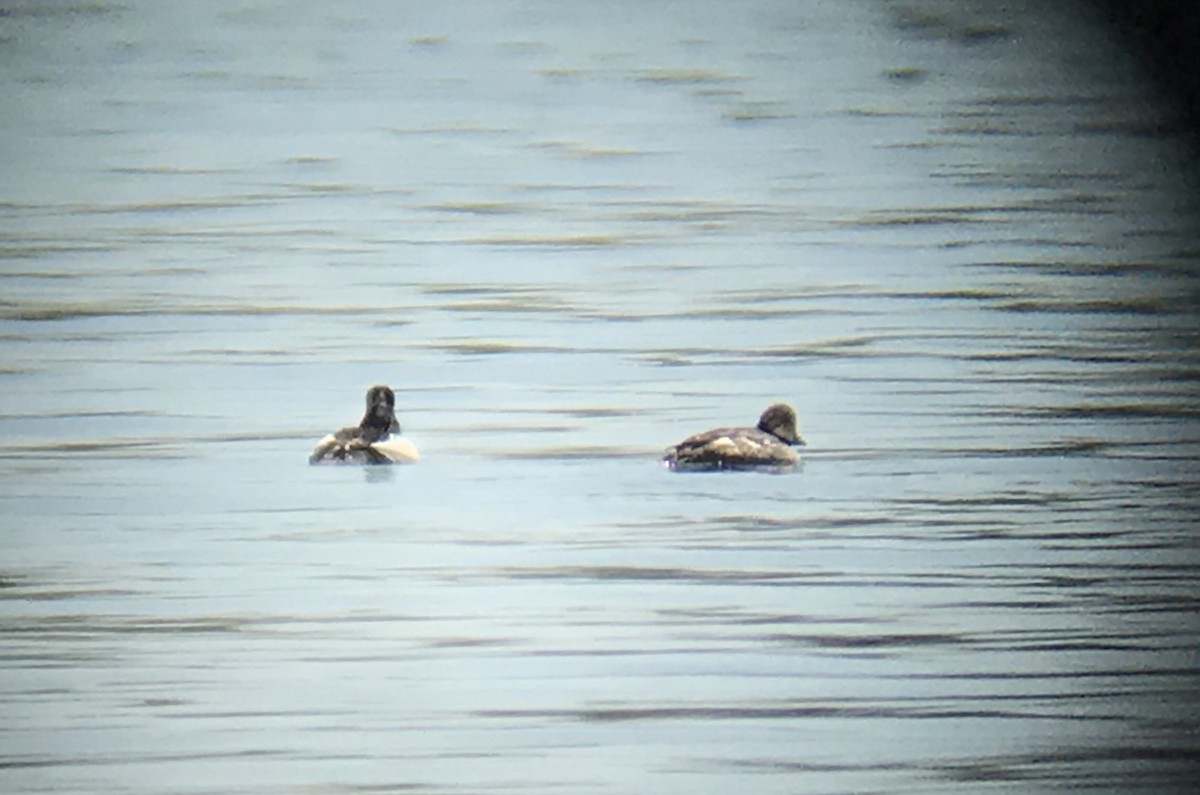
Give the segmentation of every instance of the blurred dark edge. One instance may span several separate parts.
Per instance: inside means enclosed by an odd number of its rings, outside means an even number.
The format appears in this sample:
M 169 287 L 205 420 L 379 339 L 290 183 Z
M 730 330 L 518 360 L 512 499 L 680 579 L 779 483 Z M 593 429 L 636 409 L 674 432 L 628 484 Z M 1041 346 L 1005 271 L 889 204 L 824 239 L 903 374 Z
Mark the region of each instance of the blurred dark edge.
M 1200 132 L 1200 0 L 1093 0 L 1098 8 L 1118 30 L 1154 80 L 1167 92 L 1181 120 L 1193 134 Z M 1160 791 L 1171 794 L 1200 791 L 1200 757 L 1196 756 L 1195 724 L 1180 728 L 1180 742 L 1185 751 L 1181 759 L 1181 782 L 1178 788 L 1164 785 Z M 1183 698 L 1194 698 L 1195 686 L 1192 693 L 1178 694 Z M 1200 318 L 1199 312 L 1192 317 Z
M 1200 0 L 1094 0 L 1098 8 L 1128 41 L 1131 48 L 1143 62 L 1150 73 L 1170 94 L 1178 111 L 1193 131 L 1200 130 Z

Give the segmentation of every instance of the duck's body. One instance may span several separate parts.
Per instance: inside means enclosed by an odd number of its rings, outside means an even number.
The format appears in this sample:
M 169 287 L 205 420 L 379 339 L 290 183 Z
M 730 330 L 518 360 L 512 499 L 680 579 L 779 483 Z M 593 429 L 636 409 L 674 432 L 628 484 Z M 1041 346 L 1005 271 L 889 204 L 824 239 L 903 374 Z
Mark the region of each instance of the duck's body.
M 757 427 L 719 428 L 697 434 L 670 448 L 663 460 L 668 467 L 675 469 L 708 470 L 743 469 L 785 469 L 795 466 L 801 458 L 792 446 L 806 444 L 797 432 L 795 411 L 787 404 L 774 404 L 762 414 Z
M 376 464 L 413 463 L 419 460 L 419 452 L 411 441 L 398 437 L 389 437 L 370 442 L 358 435 L 359 427 L 348 427 L 326 436 L 320 441 L 309 459 L 310 464 L 325 463 Z
M 411 441 L 391 435 L 399 434 L 401 430 L 394 412 L 395 397 L 390 387 L 379 385 L 368 390 L 366 398 L 366 413 L 358 426 L 345 427 L 324 437 L 317 445 L 309 459 L 310 464 L 325 463 L 385 464 L 398 463 L 411 463 L 419 460 L 419 453 Z

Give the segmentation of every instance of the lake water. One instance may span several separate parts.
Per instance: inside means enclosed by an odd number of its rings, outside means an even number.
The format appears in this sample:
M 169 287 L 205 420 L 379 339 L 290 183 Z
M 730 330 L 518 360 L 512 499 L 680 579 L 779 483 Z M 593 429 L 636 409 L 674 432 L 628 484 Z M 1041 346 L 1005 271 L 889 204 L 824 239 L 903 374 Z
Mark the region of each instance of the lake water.
M 0 790 L 13 793 L 898 793 L 1189 792 L 1200 756 L 1199 340 L 1195 150 L 1113 33 L 1071 4 L 954 2 L 536 3 L 61 3 L 6 2 L 0 16 L 0 551 Z M 658 464 L 664 447 L 714 425 L 748 424 L 778 399 L 795 405 L 808 443 L 802 467 L 790 474 L 673 474 Z M 409 468 L 307 467 L 307 454 L 326 431 L 358 420 L 367 386 L 395 387 L 399 420 L 424 457 Z

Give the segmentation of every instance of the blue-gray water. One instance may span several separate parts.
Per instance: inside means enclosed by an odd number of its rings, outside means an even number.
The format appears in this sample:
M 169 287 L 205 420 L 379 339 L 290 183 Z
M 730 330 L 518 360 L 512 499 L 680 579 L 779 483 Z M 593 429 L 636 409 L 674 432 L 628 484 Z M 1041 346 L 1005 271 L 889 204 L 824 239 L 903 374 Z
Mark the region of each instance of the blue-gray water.
M 70 793 L 607 793 L 1188 792 L 1200 745 L 1197 597 L 1200 427 L 1195 152 L 1114 36 L 1077 9 L 961 2 L 533 3 L 62 3 L 0 4 L 0 791 Z M 777 399 L 795 404 L 810 447 L 794 474 L 676 475 L 658 466 L 662 448 L 699 429 L 752 421 Z M 359 419 L 364 389 L 381 381 L 397 388 L 399 420 L 425 457 L 411 468 L 307 467 L 306 456 L 323 433 Z

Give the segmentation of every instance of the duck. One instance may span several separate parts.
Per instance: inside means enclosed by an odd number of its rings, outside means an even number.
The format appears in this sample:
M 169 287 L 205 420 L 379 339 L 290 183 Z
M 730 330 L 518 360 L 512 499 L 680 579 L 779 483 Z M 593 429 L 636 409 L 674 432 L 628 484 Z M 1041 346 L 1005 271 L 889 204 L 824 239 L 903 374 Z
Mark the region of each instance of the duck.
M 668 449 L 663 461 L 669 469 L 704 470 L 751 470 L 755 469 L 782 470 L 794 467 L 801 459 L 794 446 L 804 446 L 805 442 L 798 432 L 796 412 L 786 402 L 770 405 L 762 414 L 756 427 L 717 428 L 693 435 Z
M 346 427 L 325 436 L 318 444 L 309 458 L 309 464 L 329 463 L 387 464 L 400 463 L 413 463 L 419 460 L 419 452 L 411 442 L 402 438 L 393 438 L 392 434 L 401 434 L 401 429 L 395 414 L 395 396 L 393 390 L 385 385 L 375 385 L 366 392 L 366 410 L 359 425 Z

